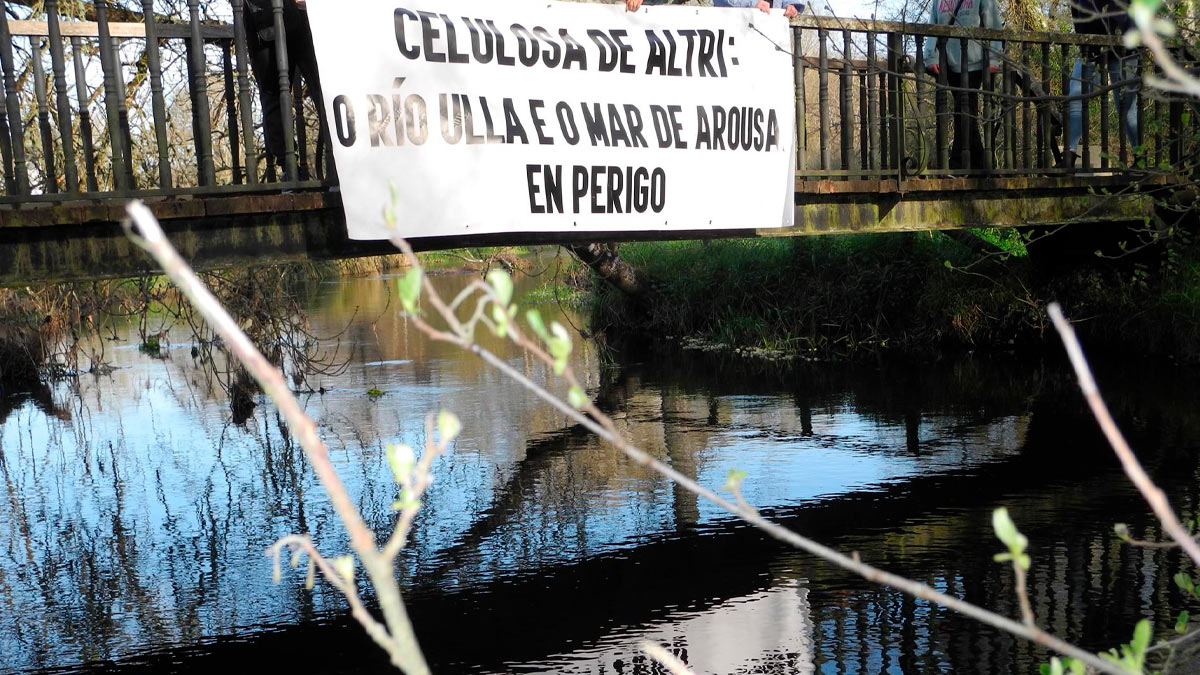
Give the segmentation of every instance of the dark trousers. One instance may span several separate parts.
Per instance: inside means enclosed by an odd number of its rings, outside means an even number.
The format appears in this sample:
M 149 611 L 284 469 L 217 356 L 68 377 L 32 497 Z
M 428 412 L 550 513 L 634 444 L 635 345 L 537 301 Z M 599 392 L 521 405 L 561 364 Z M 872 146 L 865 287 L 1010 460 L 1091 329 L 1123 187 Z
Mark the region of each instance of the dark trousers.
M 263 127 L 268 161 L 281 168 L 285 167 L 285 133 L 293 133 L 292 129 L 284 131 L 276 45 L 276 40 L 261 40 L 255 32 L 263 27 L 253 26 L 253 19 L 247 14 L 248 45 L 251 67 L 259 86 L 260 103 L 263 113 Z M 289 82 L 294 85 L 299 77 L 303 78 L 308 93 L 317 108 L 320 121 L 320 137 L 326 152 L 326 173 L 329 180 L 336 181 L 336 172 L 333 165 L 321 88 L 311 33 L 306 16 L 298 12 L 294 14 L 285 13 L 286 50 L 289 70 Z
M 980 107 L 980 91 L 983 81 L 983 74 L 981 70 L 968 71 L 965 87 L 970 91 L 964 92 L 956 90 L 951 92 L 954 107 L 953 124 L 953 139 L 950 151 L 949 168 L 954 169 L 990 170 L 991 160 L 985 150 L 979 125 Z M 956 87 L 964 86 L 961 74 L 952 72 L 949 75 L 949 85 Z M 963 161 L 963 147 L 969 148 L 969 163 Z

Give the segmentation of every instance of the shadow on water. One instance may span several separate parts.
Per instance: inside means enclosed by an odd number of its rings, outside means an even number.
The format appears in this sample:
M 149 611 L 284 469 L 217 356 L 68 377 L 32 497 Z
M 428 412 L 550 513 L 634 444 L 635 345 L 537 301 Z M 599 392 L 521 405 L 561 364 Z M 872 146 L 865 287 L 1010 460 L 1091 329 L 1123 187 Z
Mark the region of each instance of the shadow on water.
M 424 412 L 444 406 L 464 416 L 464 435 L 444 460 L 402 565 L 412 616 L 437 672 L 656 673 L 635 651 L 641 637 L 665 643 L 704 673 L 1031 672 L 1044 654 L 935 607 L 865 583 L 769 540 L 619 456 L 477 363 L 421 339 L 390 311 L 377 281 L 329 283 L 309 301 L 314 330 L 362 315 L 346 332 L 354 354 L 351 367 L 313 383 L 328 392 L 303 401 L 320 424 L 354 497 L 377 532 L 388 530 L 393 493 L 381 452 L 386 441 L 420 444 Z M 1005 504 L 1032 541 L 1031 597 L 1044 627 L 1096 650 L 1127 641 L 1136 619 L 1147 615 L 1165 629 L 1183 604 L 1169 579 L 1182 564 L 1177 552 L 1128 549 L 1115 540 L 1111 524 L 1128 521 L 1134 534 L 1154 539 L 1159 533 L 1099 437 L 1071 379 L 1058 363 L 975 360 L 907 365 L 781 367 L 719 362 L 680 354 L 622 355 L 609 366 L 584 349 L 573 357 L 596 399 L 638 445 L 712 488 L 721 486 L 730 467 L 747 470 L 746 498 L 771 517 L 816 539 L 969 600 L 1017 615 L 1010 575 L 992 560 L 991 510 Z M 0 502 L 0 607 L 0 661 L 20 672 L 212 672 L 269 659 L 278 668 L 330 673 L 381 672 L 387 665 L 327 587 L 305 593 L 300 574 L 272 587 L 262 549 L 282 533 L 307 530 L 332 554 L 346 545 L 299 452 L 262 400 L 242 428 L 230 428 L 225 396 L 189 374 L 183 356 L 148 362 L 132 353 L 119 371 L 68 396 L 72 418 L 48 420 L 47 407 L 17 399 L 0 427 L 0 458 L 6 492 Z M 1113 362 L 1097 372 L 1124 429 L 1181 511 L 1196 511 L 1197 386 L 1186 372 Z M 493 342 L 489 346 L 536 378 L 541 367 Z M 466 280 L 443 276 L 444 292 L 454 293 Z

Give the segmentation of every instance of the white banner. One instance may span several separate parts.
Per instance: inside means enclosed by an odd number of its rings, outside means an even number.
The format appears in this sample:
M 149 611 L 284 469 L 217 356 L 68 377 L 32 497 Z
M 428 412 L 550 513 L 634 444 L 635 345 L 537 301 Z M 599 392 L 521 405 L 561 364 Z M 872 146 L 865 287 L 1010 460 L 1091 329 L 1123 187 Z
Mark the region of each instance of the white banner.
M 405 237 L 511 232 L 674 230 L 789 226 L 793 221 L 795 132 L 790 33 L 782 11 L 689 7 L 648 7 L 630 14 L 621 5 L 509 0 L 307 0 L 350 238 L 379 239 L 390 236 L 383 215 L 395 195 L 398 232 Z

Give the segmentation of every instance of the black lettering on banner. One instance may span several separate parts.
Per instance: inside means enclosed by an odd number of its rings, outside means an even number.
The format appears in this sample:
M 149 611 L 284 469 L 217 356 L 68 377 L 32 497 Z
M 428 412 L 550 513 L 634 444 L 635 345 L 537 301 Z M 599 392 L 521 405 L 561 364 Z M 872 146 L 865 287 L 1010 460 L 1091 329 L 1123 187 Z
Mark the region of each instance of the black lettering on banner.
M 716 77 L 718 73 L 713 69 L 711 61 L 715 58 L 716 54 L 715 36 L 711 30 L 703 29 L 698 31 L 699 41 L 699 49 L 697 55 L 697 68 L 700 77 Z
M 392 113 L 396 145 L 405 145 L 405 135 L 403 105 L 403 97 L 399 90 L 402 86 L 406 78 L 402 77 L 394 78 L 391 105 L 392 103 Z
M 562 56 L 562 49 L 554 40 L 553 36 L 544 27 L 536 26 L 532 29 L 535 36 L 540 39 L 546 47 L 542 57 L 545 66 L 551 68 L 557 67 Z
M 423 11 L 419 11 L 422 33 L 422 44 L 424 51 L 425 61 L 438 63 L 445 62 L 445 55 L 434 50 L 433 40 L 440 38 L 440 32 L 432 26 L 432 20 L 438 18 L 438 15 L 431 12 Z
M 481 20 L 463 17 L 471 37 L 472 54 L 477 63 L 485 64 L 490 63 L 494 56 L 494 39 L 492 34 L 483 24 Z
M 685 72 L 686 76 L 691 77 L 693 73 L 692 65 L 695 46 L 695 39 L 698 31 L 693 29 L 678 30 L 679 35 L 685 38 L 687 45 L 686 49 Z M 668 31 L 667 36 L 674 50 L 674 42 Z
M 587 63 L 586 50 L 568 33 L 566 29 L 559 29 L 559 35 L 563 42 L 565 53 L 563 59 L 563 70 L 569 70 L 572 63 L 575 63 L 581 71 L 587 70 Z
M 445 27 L 447 44 L 447 58 L 450 63 L 469 63 L 469 58 L 467 53 L 458 51 L 456 29 L 448 15 L 444 14 L 439 14 Z
M 505 53 L 505 45 L 504 38 L 500 31 L 496 28 L 494 21 L 488 19 L 486 22 L 487 28 L 493 35 L 496 42 L 496 62 L 500 65 L 510 66 L 515 64 L 515 59 Z
M 675 64 L 678 50 L 678 46 L 670 30 L 665 30 L 664 33 L 669 45 L 666 74 L 673 77 L 682 75 L 684 71 Z M 688 60 L 686 64 L 687 74 L 691 75 L 691 65 L 690 60 L 691 56 L 690 41 L 689 39 L 689 47 L 687 56 Z
M 645 35 L 649 46 L 650 52 L 646 64 L 645 74 L 653 74 L 656 69 L 659 75 L 667 76 L 667 52 L 666 47 L 663 43 L 657 36 L 654 30 L 650 29 L 645 29 Z
M 409 59 L 417 59 L 420 55 L 420 49 L 414 46 L 410 48 L 406 42 L 405 30 L 403 20 L 406 18 L 415 22 L 418 20 L 416 15 L 409 10 L 402 8 L 397 8 L 394 13 L 394 21 L 397 44 L 400 52 L 403 56 Z
M 368 94 L 369 103 L 368 118 L 368 136 L 371 147 L 388 146 L 394 146 L 394 141 L 388 132 L 392 122 L 390 109 L 391 105 L 387 97 L 377 94 Z
M 650 187 L 650 209 L 656 213 L 660 213 L 665 206 L 666 196 L 666 183 L 665 172 L 661 167 L 656 167 L 651 174 Z
M 730 150 L 736 150 L 741 148 L 742 132 L 742 121 L 744 117 L 742 114 L 742 108 L 735 106 L 731 106 L 728 112 L 728 124 L 727 128 L 728 146 Z
M 540 51 L 537 38 L 524 27 L 520 24 L 515 23 L 510 26 L 510 29 L 516 36 L 518 48 L 518 58 L 522 65 L 528 67 L 536 65 Z
M 600 72 L 610 72 L 616 69 L 619 61 L 619 53 L 617 47 L 609 36 L 604 31 L 596 29 L 589 29 L 586 34 L 591 38 L 598 48 L 600 54 L 598 67 Z
M 562 165 L 540 165 L 530 164 L 526 165 L 527 185 L 529 196 L 531 213 L 563 213 L 562 180 Z M 544 201 L 539 201 L 537 197 L 539 192 L 544 194 Z M 540 172 L 541 186 L 537 185 L 536 180 Z
M 671 131 L 669 125 L 669 121 L 668 114 L 665 108 L 659 105 L 651 104 L 649 107 L 656 138 L 659 148 L 666 148 L 671 147 L 672 143 Z
M 710 125 L 706 111 L 703 106 L 697 106 L 697 135 L 694 145 L 696 149 L 712 149 L 711 132 Z
M 405 99 L 406 126 L 408 138 L 414 145 L 423 145 L 428 136 L 428 125 L 426 115 L 426 104 L 423 98 L 415 93 Z
M 600 194 L 602 190 L 600 176 L 604 171 L 604 167 L 594 165 L 590 167 L 590 201 L 591 213 L 605 213 L 604 206 L 599 199 Z
M 345 147 L 350 147 L 355 143 L 356 135 L 355 120 L 353 106 L 349 98 L 345 95 L 338 95 L 334 98 L 333 105 L 334 126 L 339 142 Z
M 535 182 L 535 177 L 541 168 L 538 164 L 526 164 L 527 184 L 527 188 L 530 207 L 530 212 L 536 214 L 545 213 L 545 207 L 539 203 L 537 197 L 539 189 Z
M 764 142 L 762 125 L 763 121 L 763 114 L 761 109 L 755 108 L 753 114 L 753 136 L 754 140 L 753 147 L 754 151 L 762 151 Z
M 513 143 L 515 138 L 519 138 L 522 144 L 528 145 L 529 141 L 526 133 L 521 122 L 514 109 L 512 98 L 503 98 L 502 105 L 506 123 L 505 140 L 506 143 Z
M 682 122 L 679 121 L 678 116 L 682 110 L 681 105 L 670 105 L 666 107 L 670 116 L 672 133 L 675 139 L 674 147 L 678 149 L 686 149 L 687 145 L 682 136 Z
M 619 142 L 626 147 L 630 147 L 630 140 L 616 105 L 610 103 L 607 107 L 608 117 L 608 124 L 611 134 L 611 146 L 615 147 Z
M 574 119 L 573 112 L 570 106 L 565 102 L 560 102 L 556 104 L 556 115 L 561 133 L 569 145 L 576 145 L 580 139 L 580 135 Z
M 496 133 L 490 109 L 485 97 L 479 97 L 480 104 L 480 108 L 483 114 L 485 122 L 485 137 L 487 143 L 505 143 L 505 138 Z
M 720 106 L 713 106 L 712 111 L 712 127 L 713 149 L 725 150 L 725 146 L 726 110 Z
M 458 144 L 462 139 L 463 134 L 462 117 L 462 103 L 459 95 L 455 94 L 450 96 L 450 105 L 447 104 L 447 94 L 439 94 L 439 103 L 442 137 L 449 144 Z
M 643 135 L 644 123 L 640 111 L 635 105 L 625 104 L 624 108 L 630 141 L 633 147 L 649 147 Z
M 473 145 L 485 143 L 485 138 L 474 131 L 474 117 L 469 98 L 465 95 L 458 95 L 462 103 L 464 111 L 463 122 L 466 138 L 466 145 Z
M 623 213 L 620 198 L 624 189 L 624 176 L 618 166 L 608 166 L 607 171 L 607 213 Z
M 620 52 L 619 63 L 619 68 L 620 72 L 632 74 L 636 72 L 635 66 L 629 62 L 629 55 L 632 51 L 632 46 L 627 44 L 624 39 L 628 34 L 626 30 L 620 29 L 609 31 Z
M 583 166 L 572 166 L 572 183 L 573 213 L 580 213 L 580 200 L 587 194 L 588 184 L 588 172 Z
M 540 145 L 552 145 L 552 140 L 544 132 L 544 128 L 546 123 L 541 116 L 541 109 L 545 106 L 544 101 L 535 99 L 529 101 L 530 114 L 533 121 L 533 125 Z
M 638 167 L 633 174 L 633 185 L 634 199 L 633 208 L 638 213 L 644 213 L 649 203 L 649 190 L 648 171 L 643 167 Z
M 593 146 L 601 145 L 608 147 L 610 144 L 608 133 L 604 123 L 603 115 L 600 108 L 600 104 L 596 103 L 592 104 L 592 110 L 589 115 L 588 104 L 582 103 L 581 108 L 589 138 Z
M 779 134 L 780 132 L 778 118 L 774 109 L 769 109 L 768 114 L 766 140 L 766 149 L 780 148 Z

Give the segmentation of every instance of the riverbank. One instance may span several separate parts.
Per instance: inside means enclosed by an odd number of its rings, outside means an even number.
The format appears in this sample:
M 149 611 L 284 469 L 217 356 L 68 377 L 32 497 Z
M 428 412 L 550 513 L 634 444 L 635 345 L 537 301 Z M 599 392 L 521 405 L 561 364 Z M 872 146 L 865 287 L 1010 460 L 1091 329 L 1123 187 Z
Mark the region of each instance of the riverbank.
M 1177 239 L 1131 254 L 1114 257 L 1080 256 L 1066 264 L 1035 264 L 1013 233 L 983 231 L 992 254 L 938 232 L 906 234 L 644 243 L 623 244 L 619 255 L 637 269 L 645 292 L 633 298 L 595 281 L 591 295 L 592 325 L 612 343 L 630 340 L 677 344 L 777 358 L 848 359 L 885 352 L 922 357 L 977 350 L 1018 351 L 1042 347 L 1052 332 L 1043 310 L 1050 301 L 1060 301 L 1091 348 L 1200 361 L 1200 246 Z

